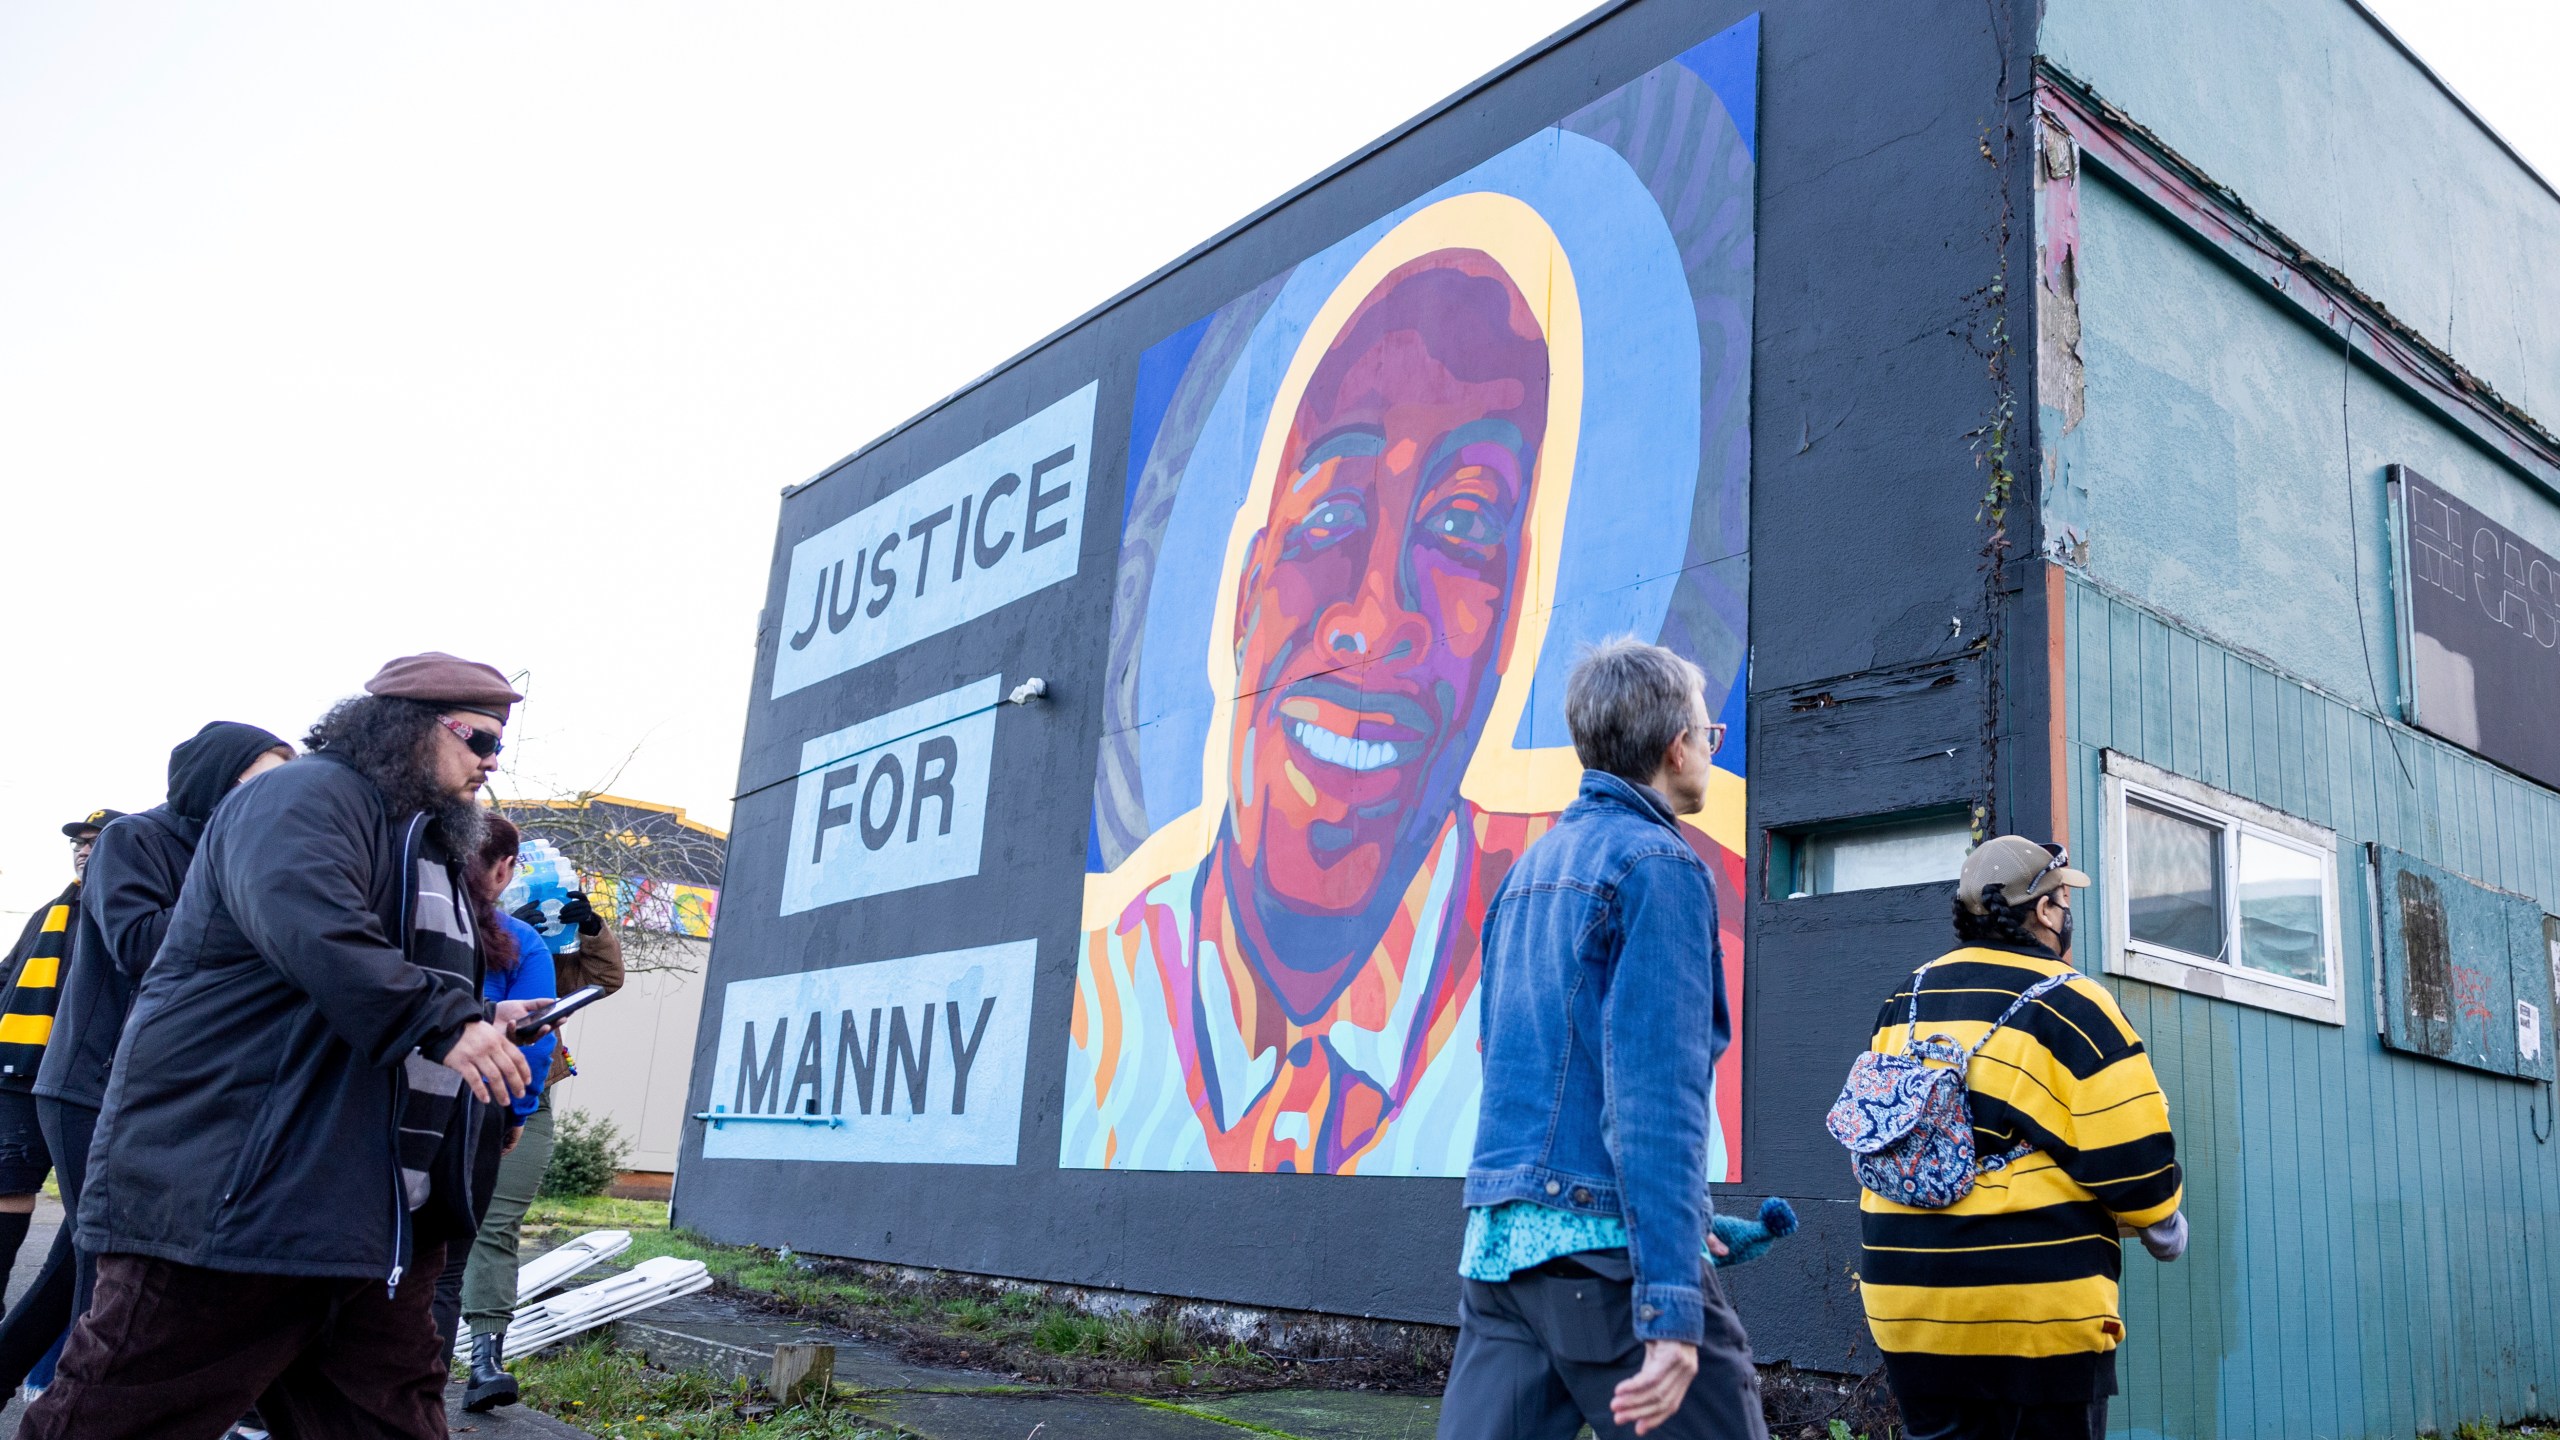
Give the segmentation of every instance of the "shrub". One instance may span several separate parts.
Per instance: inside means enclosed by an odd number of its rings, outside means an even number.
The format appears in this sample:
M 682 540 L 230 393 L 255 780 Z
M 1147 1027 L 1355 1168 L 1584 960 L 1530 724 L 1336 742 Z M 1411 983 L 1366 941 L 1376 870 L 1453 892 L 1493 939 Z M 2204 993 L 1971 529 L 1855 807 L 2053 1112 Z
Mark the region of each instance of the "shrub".
M 600 1196 L 617 1177 L 629 1155 L 629 1143 L 610 1120 L 590 1116 L 582 1110 L 572 1110 L 558 1117 L 555 1147 L 540 1187 L 540 1195 L 552 1197 Z

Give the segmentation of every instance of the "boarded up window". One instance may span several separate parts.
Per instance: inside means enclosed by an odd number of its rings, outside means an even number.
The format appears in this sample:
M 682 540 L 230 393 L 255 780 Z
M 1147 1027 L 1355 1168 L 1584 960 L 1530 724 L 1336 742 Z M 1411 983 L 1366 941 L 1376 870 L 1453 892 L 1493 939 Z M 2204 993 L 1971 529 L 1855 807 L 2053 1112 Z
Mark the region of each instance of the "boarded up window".
M 2373 859 L 2381 907 L 2384 1041 L 2388 1047 L 2494 1073 L 2528 1079 L 2550 1079 L 2554 1073 L 2549 1030 L 2554 975 L 2550 934 L 2540 901 L 2485 886 L 2392 849 L 2376 846 Z

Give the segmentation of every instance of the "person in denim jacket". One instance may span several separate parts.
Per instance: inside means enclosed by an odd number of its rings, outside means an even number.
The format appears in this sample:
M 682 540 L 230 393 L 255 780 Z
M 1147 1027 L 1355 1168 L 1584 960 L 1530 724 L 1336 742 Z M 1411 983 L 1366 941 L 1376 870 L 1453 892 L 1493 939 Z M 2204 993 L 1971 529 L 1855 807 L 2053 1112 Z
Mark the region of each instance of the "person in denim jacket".
M 1748 1338 L 1706 1261 L 1711 1241 L 1706 1169 L 1713 1065 L 1730 1038 L 1712 880 L 1676 817 L 1701 809 L 1721 726 L 1710 721 L 1700 669 L 1671 651 L 1625 638 L 1595 647 L 1568 677 L 1566 715 L 1585 774 L 1577 800 L 1507 875 L 1484 919 L 1482 996 L 1484 1088 L 1466 1199 L 1461 1330 L 1438 1432 L 1444 1440 L 1571 1436 L 1587 1421 L 1597 1435 L 1766 1437 Z

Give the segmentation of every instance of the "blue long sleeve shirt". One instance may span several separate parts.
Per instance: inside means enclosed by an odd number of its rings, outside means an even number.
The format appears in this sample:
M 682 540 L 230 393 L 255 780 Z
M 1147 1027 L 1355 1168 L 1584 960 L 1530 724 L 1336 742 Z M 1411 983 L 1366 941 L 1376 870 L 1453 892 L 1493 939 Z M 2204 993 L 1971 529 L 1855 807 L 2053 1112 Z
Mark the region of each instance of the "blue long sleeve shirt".
M 493 964 L 486 967 L 483 985 L 484 998 L 490 1001 L 557 998 L 557 982 L 553 958 L 539 933 L 513 915 L 500 914 L 499 922 L 515 943 L 516 957 L 513 969 L 503 971 Z M 512 1104 L 515 1123 L 520 1125 L 538 1108 L 558 1041 L 557 1034 L 546 1034 L 532 1044 L 520 1046 L 533 1075 L 526 1093 Z

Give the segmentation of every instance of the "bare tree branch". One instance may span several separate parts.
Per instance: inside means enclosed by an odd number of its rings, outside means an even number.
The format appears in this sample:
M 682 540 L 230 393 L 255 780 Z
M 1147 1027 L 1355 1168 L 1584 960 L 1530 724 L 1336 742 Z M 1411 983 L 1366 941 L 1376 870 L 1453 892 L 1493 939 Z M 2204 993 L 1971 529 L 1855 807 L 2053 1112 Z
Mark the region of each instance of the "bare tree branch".
M 621 799 L 598 788 L 544 797 L 501 801 L 498 808 L 528 834 L 554 844 L 585 884 L 597 911 L 615 928 L 629 973 L 690 972 L 696 969 L 696 950 L 685 937 L 707 938 L 713 931 L 726 848 L 725 834 L 685 818 L 681 810 Z M 631 757 L 626 755 L 607 780 L 618 777 Z

